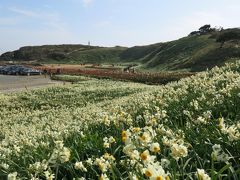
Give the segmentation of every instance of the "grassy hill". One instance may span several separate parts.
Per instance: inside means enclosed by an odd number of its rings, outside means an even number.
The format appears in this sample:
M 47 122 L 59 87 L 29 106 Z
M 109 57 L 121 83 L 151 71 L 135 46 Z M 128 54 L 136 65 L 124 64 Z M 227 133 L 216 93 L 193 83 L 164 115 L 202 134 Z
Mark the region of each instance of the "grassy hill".
M 73 45 L 67 44 L 69 45 L 53 45 L 35 46 L 31 46 L 23 47 L 18 50 L 11 52 L 4 53 L 0 56 L 0 60 L 9 61 L 34 61 L 40 63 L 68 63 L 72 64 L 79 63 L 96 63 L 113 62 L 118 60 L 120 55 L 126 48 L 121 47 L 117 47 L 109 48 L 95 46 L 79 45 Z
M 40 63 L 68 63 L 72 64 L 87 63 L 130 63 L 139 64 L 138 68 L 142 70 L 153 71 L 173 71 L 180 70 L 201 71 L 215 66 L 216 65 L 222 65 L 230 59 L 240 57 L 240 29 L 234 28 L 236 29 L 230 29 L 219 31 L 215 31 L 207 33 L 191 35 L 177 40 L 163 43 L 159 43 L 145 46 L 137 46 L 129 48 L 116 46 L 117 47 L 104 47 L 80 45 L 52 45 L 24 47 L 12 52 L 5 53 L 0 56 L 0 60 L 9 61 L 11 60 L 16 61 L 34 61 Z
M 145 46 L 137 47 L 130 48 L 123 53 L 122 56 L 125 61 L 134 61 L 142 63 L 141 69 L 145 69 L 154 71 L 165 70 L 182 70 L 201 71 L 207 68 L 211 68 L 217 65 L 223 65 L 227 61 L 232 58 L 236 58 L 240 56 L 240 41 L 237 37 L 233 37 L 228 40 L 226 40 L 224 44 L 218 42 L 218 38 L 230 32 L 240 35 L 240 29 L 233 29 L 229 30 L 225 30 L 221 32 L 217 32 L 209 33 L 202 35 L 198 35 L 185 37 L 174 41 L 164 43 L 154 44 L 149 46 Z

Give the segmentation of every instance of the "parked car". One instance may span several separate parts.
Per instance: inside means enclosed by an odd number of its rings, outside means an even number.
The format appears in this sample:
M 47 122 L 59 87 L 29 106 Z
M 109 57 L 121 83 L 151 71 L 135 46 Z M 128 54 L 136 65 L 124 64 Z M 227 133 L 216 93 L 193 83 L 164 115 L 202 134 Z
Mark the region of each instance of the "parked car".
M 38 75 L 42 74 L 42 71 L 37 70 L 30 68 L 25 68 L 23 69 L 22 69 L 20 74 L 23 75 Z
M 13 75 L 38 75 L 42 74 L 42 71 L 37 70 L 27 67 L 20 65 L 7 65 L 9 66 L 4 66 L 0 67 L 0 74 Z

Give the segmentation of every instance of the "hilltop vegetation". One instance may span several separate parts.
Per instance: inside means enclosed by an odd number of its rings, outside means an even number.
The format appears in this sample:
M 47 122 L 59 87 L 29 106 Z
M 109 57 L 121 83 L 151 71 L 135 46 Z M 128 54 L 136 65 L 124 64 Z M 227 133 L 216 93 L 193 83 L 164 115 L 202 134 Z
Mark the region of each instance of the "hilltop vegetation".
M 117 62 L 119 55 L 122 51 L 126 49 L 126 48 L 121 47 L 109 48 L 100 47 L 96 46 L 78 45 L 45 45 L 43 46 L 31 46 L 23 47 L 18 50 L 12 52 L 8 52 L 1 55 L 0 58 L 1 60 L 10 61 L 34 61 L 40 63 L 70 63 L 68 64 L 75 63 L 99 63 L 116 61 Z
M 240 113 L 240 65 L 239 61 L 232 64 L 228 64 L 220 68 L 216 67 L 209 71 L 200 73 L 194 76 L 163 86 L 155 86 L 106 80 L 86 79 L 74 85 L 48 88 L 12 94 L 0 94 L 0 124 L 2 128 L 0 134 L 0 179 L 19 179 L 71 179 L 75 178 L 86 179 L 148 179 L 152 180 L 187 179 L 209 180 L 224 179 L 240 179 L 240 125 L 239 121 Z
M 144 46 L 137 46 L 130 48 L 116 46 L 111 48 L 94 46 L 76 45 L 60 45 L 44 46 L 24 47 L 12 52 L 7 52 L 0 56 L 0 60 L 10 61 L 8 60 L 19 61 L 33 61 L 39 63 L 66 63 L 71 64 L 88 63 L 97 64 L 108 63 L 115 64 L 120 63 L 133 64 L 137 64 L 139 69 L 150 71 L 159 71 L 170 70 L 174 71 L 179 70 L 202 71 L 208 68 L 211 68 L 217 65 L 221 66 L 230 59 L 240 57 L 240 29 L 215 29 L 210 27 L 210 25 L 205 25 L 198 30 L 200 31 L 193 31 L 189 36 L 173 41 L 164 43 L 160 43 Z
M 156 71 L 163 70 L 183 70 L 185 69 L 193 71 L 202 71 L 207 69 L 205 68 L 211 68 L 217 65 L 222 65 L 231 58 L 235 58 L 240 57 L 240 41 L 239 37 L 240 33 L 240 29 L 229 29 L 225 30 L 217 31 L 211 30 L 208 32 L 203 31 L 202 33 L 191 34 L 187 37 L 182 38 L 175 41 L 168 42 L 164 43 L 160 43 L 147 46 L 142 46 L 130 48 L 124 51 L 121 55 L 121 60 L 127 62 L 131 61 L 142 64 L 141 68 L 144 69 Z M 222 37 L 226 37 L 226 36 L 230 38 L 226 38 L 221 42 Z

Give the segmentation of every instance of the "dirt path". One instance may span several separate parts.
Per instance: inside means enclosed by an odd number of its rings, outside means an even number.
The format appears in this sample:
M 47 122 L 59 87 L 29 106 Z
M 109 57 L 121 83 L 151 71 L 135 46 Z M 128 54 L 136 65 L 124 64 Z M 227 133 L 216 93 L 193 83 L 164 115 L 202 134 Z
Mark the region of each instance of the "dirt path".
M 20 91 L 28 89 L 33 89 L 42 87 L 47 86 L 53 86 L 59 84 L 61 84 L 61 82 L 57 81 L 53 81 L 48 77 L 45 78 L 45 76 L 16 76 L 4 75 L 0 75 L 0 92 L 6 93 L 9 92 L 13 92 Z

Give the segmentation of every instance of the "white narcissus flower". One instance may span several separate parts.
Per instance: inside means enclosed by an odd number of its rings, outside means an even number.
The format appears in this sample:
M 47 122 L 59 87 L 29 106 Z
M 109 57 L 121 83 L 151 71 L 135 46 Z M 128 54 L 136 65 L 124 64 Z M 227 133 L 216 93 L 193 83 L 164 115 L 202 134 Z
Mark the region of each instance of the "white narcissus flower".
M 150 157 L 150 154 L 148 150 L 146 150 L 140 154 L 140 156 L 143 161 L 147 161 Z
M 109 180 L 109 179 L 106 174 L 101 174 L 101 175 L 99 179 L 100 180 Z
M 103 117 L 103 120 L 102 120 L 106 126 L 109 126 L 111 122 L 109 119 L 108 115 L 106 113 Z
M 215 160 L 221 162 L 226 162 L 230 159 L 229 155 L 224 152 L 219 144 L 216 144 L 212 146 L 213 151 L 211 155 L 214 161 Z
M 226 133 L 227 131 L 229 141 L 232 141 L 230 142 L 235 141 L 236 141 L 240 140 L 240 133 L 237 127 L 238 126 L 233 125 L 227 128 L 226 129 Z
M 86 137 L 83 132 L 84 131 L 80 131 L 80 135 L 83 139 L 84 138 Z
M 68 162 L 70 158 L 71 154 L 69 149 L 65 147 L 64 147 L 60 153 L 59 156 L 60 154 L 60 159 L 61 163 Z
M 56 143 L 55 141 L 56 147 L 53 152 L 49 160 L 49 163 L 54 164 L 58 162 L 56 161 L 60 161 L 62 163 L 68 162 L 70 158 L 71 154 L 70 150 L 68 148 L 64 147 L 64 145 L 62 141 L 56 141 Z
M 8 174 L 8 175 L 7 179 L 10 180 L 16 180 L 17 178 L 17 172 L 15 172 Z
M 137 174 L 136 176 L 135 174 L 131 172 L 130 174 L 129 172 L 129 179 L 132 180 L 138 180 Z
M 218 144 L 214 144 L 212 147 L 213 151 L 220 152 L 222 150 L 220 145 Z
M 220 129 L 225 129 L 224 118 L 220 118 L 218 119 L 219 121 L 219 125 L 218 125 Z
M 86 178 L 84 177 L 82 177 L 77 179 L 75 180 L 86 180 Z
M 167 168 L 168 168 L 169 164 L 170 166 L 170 161 L 167 159 L 161 159 L 161 166 Z
M 104 148 L 110 148 L 110 146 L 111 144 L 116 142 L 116 140 L 111 136 L 110 138 L 104 137 L 103 139 L 104 143 L 103 144 Z
M 63 141 L 55 141 L 56 149 L 62 149 L 64 146 Z
M 171 153 L 172 157 L 176 159 L 177 161 L 179 158 L 186 157 L 188 155 L 188 151 L 187 147 L 182 144 L 179 145 L 179 144 L 174 143 L 171 147 Z
M 168 147 L 171 146 L 172 142 L 168 137 L 164 136 L 162 138 L 163 145 Z
M 110 143 L 108 142 L 108 138 L 106 137 L 103 138 L 104 143 L 103 144 L 104 148 L 109 148 L 110 147 Z
M 108 139 L 110 144 L 111 144 L 116 142 L 115 138 L 113 138 L 112 136 Z
M 211 180 L 211 179 L 205 171 L 204 169 L 197 169 L 196 176 L 198 179 L 199 180 Z
M 128 154 L 131 159 L 134 160 L 138 160 L 140 157 L 140 153 L 136 150 L 134 150 Z
M 197 118 L 198 119 L 194 121 L 195 123 L 199 125 L 202 124 L 207 124 L 207 122 L 204 117 L 200 116 Z
M 102 157 L 107 160 L 111 161 L 115 161 L 115 160 L 114 156 L 108 153 L 105 153 Z
M 130 139 L 131 135 L 131 133 L 128 129 L 127 131 L 123 130 L 121 134 L 122 140 L 125 144 L 126 145 L 131 144 L 131 137 Z
M 6 171 L 9 167 L 9 165 L 5 163 L 1 163 L 3 164 L 0 164 L 0 166 L 4 168 Z
M 104 148 L 109 148 L 110 146 L 111 145 L 107 142 L 104 142 L 103 145 Z
M 145 132 L 139 137 L 141 138 L 139 138 L 141 142 L 146 144 L 150 142 L 151 142 L 152 139 L 150 133 L 149 132 Z
M 103 173 L 108 172 L 106 171 L 110 168 L 110 164 L 109 161 L 108 161 L 102 157 L 98 158 L 96 158 L 95 162 L 94 162 L 99 168 Z
M 86 161 L 87 164 L 92 165 L 93 164 L 93 160 L 90 158 L 89 157 Z
M 146 168 L 144 168 L 142 169 L 142 173 L 148 178 L 151 180 L 159 180 L 157 179 L 161 180 L 166 179 L 168 180 L 169 178 L 169 174 L 165 172 L 161 165 L 158 164 L 160 163 L 150 163 L 148 164 L 147 164 Z
M 50 173 L 49 171 L 45 171 L 44 173 L 46 178 L 46 180 L 54 180 L 55 176 L 55 175 Z
M 160 152 L 160 147 L 159 143 L 152 143 L 150 147 L 150 151 L 156 153 Z
M 84 166 L 82 162 L 76 162 L 74 166 L 74 167 L 76 170 L 80 170 L 86 172 L 87 172 L 87 170 L 85 166 Z
M 123 149 L 123 152 L 128 155 L 130 156 L 136 148 L 137 147 L 132 144 L 130 144 L 126 145 Z

